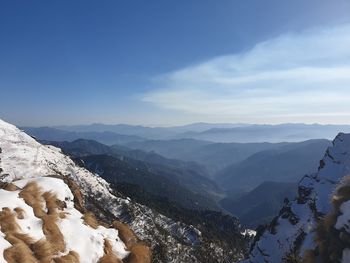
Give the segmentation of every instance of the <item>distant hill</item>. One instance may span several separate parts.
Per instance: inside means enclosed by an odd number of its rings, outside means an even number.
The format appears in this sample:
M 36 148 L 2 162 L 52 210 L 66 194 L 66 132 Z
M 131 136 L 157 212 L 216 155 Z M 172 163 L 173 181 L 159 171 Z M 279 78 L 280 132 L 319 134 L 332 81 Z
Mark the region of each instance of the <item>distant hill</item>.
M 148 127 L 137 125 L 132 125 L 118 124 L 114 125 L 98 124 L 85 125 L 65 126 L 57 126 L 52 128 L 66 131 L 75 132 L 110 132 L 122 135 L 135 136 L 153 140 L 191 139 L 225 143 L 235 142 L 242 143 L 270 142 L 274 143 L 279 142 L 298 142 L 313 139 L 332 139 L 335 135 L 341 131 L 346 132 L 350 132 L 350 125 L 329 125 L 294 123 L 295 124 L 281 124 L 273 125 L 253 124 L 203 123 L 193 123 L 188 125 L 168 127 Z
M 124 135 L 106 131 L 102 132 L 80 132 L 60 130 L 55 128 L 45 127 L 34 128 L 32 127 L 21 127 L 21 129 L 32 136 L 36 137 L 40 140 L 55 141 L 73 141 L 79 139 L 88 139 L 97 141 L 101 143 L 109 145 L 116 144 L 122 144 L 135 141 L 141 141 L 146 139 L 141 137 L 133 135 Z
M 327 147 L 331 146 L 331 142 L 327 140 L 310 140 L 304 142 L 286 145 L 279 148 L 258 152 L 243 161 L 230 166 L 217 173 L 216 180 L 224 189 L 239 188 L 247 191 L 252 189 L 265 181 L 288 182 L 296 182 L 304 175 L 316 171 Z
M 186 125 L 166 127 L 149 127 L 138 125 L 114 124 L 110 125 L 106 124 L 92 124 L 88 125 L 56 126 L 52 128 L 68 131 L 81 132 L 110 132 L 127 135 L 134 135 L 144 137 L 150 139 L 170 139 L 177 134 L 185 132 L 202 132 L 210 129 L 217 128 L 231 128 L 245 126 L 248 124 L 240 124 L 218 123 L 209 123 L 199 122 Z
M 171 158 L 189 161 L 193 161 L 205 167 L 211 175 L 213 175 L 220 170 L 230 165 L 244 160 L 250 156 L 260 151 L 277 148 L 289 144 L 287 143 L 277 143 L 279 144 L 266 143 L 213 143 L 206 141 L 202 141 L 191 139 L 179 139 L 177 140 L 153 140 L 133 142 L 125 144 L 128 147 L 145 151 L 153 151 L 168 158 Z
M 264 182 L 251 191 L 242 195 L 238 198 L 229 196 L 219 202 L 222 207 L 234 215 L 240 218 L 241 223 L 245 226 L 251 228 L 256 228 L 260 224 L 264 224 L 270 222 L 273 217 L 278 213 L 283 204 L 285 198 L 292 199 L 297 195 L 297 183 L 290 183 L 272 182 L 268 182 Z
M 175 138 L 191 138 L 193 139 L 227 143 L 230 142 L 239 142 L 243 143 L 254 142 L 297 142 L 312 139 L 330 139 L 337 135 L 341 131 L 346 132 L 350 132 L 350 125 L 326 125 L 314 124 L 310 125 L 306 124 L 281 124 L 277 125 L 249 125 L 231 128 L 214 128 L 199 132 L 188 131 L 181 134 L 177 134 Z

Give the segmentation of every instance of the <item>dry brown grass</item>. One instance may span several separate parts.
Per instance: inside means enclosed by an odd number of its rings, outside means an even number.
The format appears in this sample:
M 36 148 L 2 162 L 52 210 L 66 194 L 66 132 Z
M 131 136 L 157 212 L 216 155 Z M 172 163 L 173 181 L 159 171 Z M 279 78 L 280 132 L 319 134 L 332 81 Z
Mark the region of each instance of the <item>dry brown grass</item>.
M 43 233 L 44 233 L 47 240 L 51 245 L 53 254 L 57 254 L 59 252 L 64 252 L 65 248 L 64 237 L 56 223 L 58 218 L 57 215 L 46 215 L 42 217 L 43 223 Z
M 98 263 L 122 263 L 122 262 L 113 252 L 112 246 L 108 240 L 106 239 L 105 238 L 104 245 L 104 255 L 103 257 L 99 259 Z
M 15 211 L 17 215 L 17 219 L 24 219 L 25 217 L 25 212 L 22 208 L 18 207 L 17 207 L 13 210 Z
M 73 194 L 74 198 L 74 204 L 75 208 L 83 214 L 85 213 L 84 199 L 79 187 L 74 181 L 68 178 L 64 178 L 65 183 L 67 184 Z
M 46 192 L 42 195 L 46 203 L 46 207 L 48 211 L 47 214 L 52 215 L 54 215 L 58 213 L 58 210 L 62 210 L 67 207 L 65 202 L 58 199 L 56 195 L 57 194 L 55 194 L 51 192 Z
M 0 182 L 0 189 L 3 189 L 7 191 L 14 191 L 19 190 L 19 189 L 16 185 L 12 183 Z
M 150 248 L 148 246 L 139 243 L 139 244 L 134 245 L 130 250 L 130 254 L 129 255 L 124 262 L 127 263 L 151 263 L 151 259 L 152 257 Z
M 67 255 L 57 258 L 55 258 L 52 260 L 56 263 L 78 263 L 80 262 L 79 258 L 79 254 L 74 251 L 70 251 Z
M 97 229 L 100 224 L 99 223 L 95 216 L 92 212 L 86 212 L 83 216 L 82 218 L 85 224 L 89 226 L 94 229 Z
M 65 219 L 67 214 L 66 212 L 60 212 L 58 215 L 60 219 Z
M 25 203 L 33 208 L 33 209 L 35 216 L 40 218 L 45 215 L 45 213 L 43 209 L 44 200 L 42 196 L 42 192 L 36 182 L 29 182 L 21 191 L 19 194 L 19 197 L 24 199 Z
M 5 249 L 3 255 L 5 259 L 8 263 L 39 263 L 39 262 L 35 257 L 33 253 L 27 245 L 23 242 L 19 240 L 16 243 L 12 244 L 12 247 Z
M 8 207 L 4 207 L 0 213 L 0 224 L 1 232 L 5 233 L 4 234 L 13 232 L 17 232 L 20 228 L 16 221 L 16 214 L 11 211 Z
M 130 252 L 129 256 L 124 260 L 124 262 L 129 263 L 150 263 L 152 258 L 152 254 L 150 248 L 146 245 L 140 242 L 134 232 L 125 224 L 118 221 L 114 221 L 113 223 L 113 227 L 118 230 L 118 232 L 119 236 L 126 246 L 127 248 Z
M 119 236 L 129 250 L 132 246 L 133 246 L 138 243 L 138 239 L 136 235 L 134 233 L 127 225 L 122 223 L 118 221 L 114 221 L 112 225 L 113 225 L 114 228 L 118 230 L 118 232 Z
M 41 262 L 39 263 L 49 263 L 52 261 L 53 255 L 53 250 L 51 244 L 46 240 L 45 239 L 41 239 L 33 244 L 31 247 L 35 257 Z
M 18 243 L 18 241 L 22 241 L 25 244 L 29 246 L 32 246 L 30 245 L 34 244 L 34 239 L 31 238 L 28 234 L 24 234 L 19 232 L 7 232 L 5 238 L 9 243 L 14 244 Z

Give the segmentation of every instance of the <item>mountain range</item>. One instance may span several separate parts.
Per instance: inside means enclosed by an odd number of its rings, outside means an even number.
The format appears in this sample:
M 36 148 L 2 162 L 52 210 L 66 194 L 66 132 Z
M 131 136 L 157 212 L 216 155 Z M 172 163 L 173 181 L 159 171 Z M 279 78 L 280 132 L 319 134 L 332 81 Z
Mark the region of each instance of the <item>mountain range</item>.
M 242 143 L 257 142 L 295 142 L 313 139 L 332 139 L 341 131 L 346 132 L 350 132 L 350 125 L 331 125 L 309 124 L 281 124 L 273 125 L 251 124 L 223 124 L 196 123 L 188 125 L 169 127 L 150 127 L 119 124 L 113 125 L 99 124 L 66 126 L 42 127 L 21 127 L 27 132 L 33 134 L 39 134 L 43 139 L 46 135 L 51 137 L 45 139 L 54 141 L 61 140 L 65 140 L 69 141 L 81 138 L 88 139 L 93 139 L 105 144 L 114 144 L 131 141 L 144 140 L 160 140 L 183 139 L 192 139 L 223 143 L 236 142 Z M 130 138 L 121 136 L 135 136 Z

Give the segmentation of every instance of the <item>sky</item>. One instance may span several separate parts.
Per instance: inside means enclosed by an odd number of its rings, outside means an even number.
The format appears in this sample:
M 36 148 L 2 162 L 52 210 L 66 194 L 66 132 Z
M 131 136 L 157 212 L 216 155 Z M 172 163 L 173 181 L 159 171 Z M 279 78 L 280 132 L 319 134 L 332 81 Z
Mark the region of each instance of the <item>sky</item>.
M 177 125 L 195 122 L 232 123 L 283 123 L 290 122 L 350 124 L 350 0 L 295 0 L 291 1 L 269 0 L 172 0 L 111 0 L 93 1 L 87 0 L 33 1 L 21 0 L 15 1 L 5 0 L 0 2 L 0 118 L 22 126 L 34 126 L 99 123 L 121 123 L 160 126 Z

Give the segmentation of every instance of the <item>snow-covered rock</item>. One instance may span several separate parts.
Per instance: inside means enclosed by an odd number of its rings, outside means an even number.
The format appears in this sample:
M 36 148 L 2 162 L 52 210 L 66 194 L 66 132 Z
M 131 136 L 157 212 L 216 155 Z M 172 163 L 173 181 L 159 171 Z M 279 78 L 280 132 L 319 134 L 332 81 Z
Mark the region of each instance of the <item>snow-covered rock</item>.
M 350 134 L 346 134 L 340 133 L 333 142 L 333 146 L 329 148 L 320 164 L 318 172 L 303 177 L 299 184 L 298 195 L 296 199 L 290 202 L 286 202 L 284 206 L 281 210 L 279 216 L 275 218 L 263 233 L 259 236 L 252 249 L 248 259 L 242 262 L 249 263 L 267 262 L 271 263 L 288 262 L 289 258 L 301 259 L 307 256 L 309 251 L 313 251 L 313 256 L 317 255 L 319 250 L 319 245 L 315 240 L 319 239 L 319 235 L 317 230 L 324 222 L 324 218 L 333 212 L 332 198 L 336 193 L 337 188 L 350 173 Z M 338 228 L 350 228 L 349 220 L 350 218 L 350 206 L 348 202 L 342 203 L 340 214 L 336 226 L 331 226 L 333 229 Z M 343 250 L 344 259 L 343 262 L 348 262 L 349 248 Z

